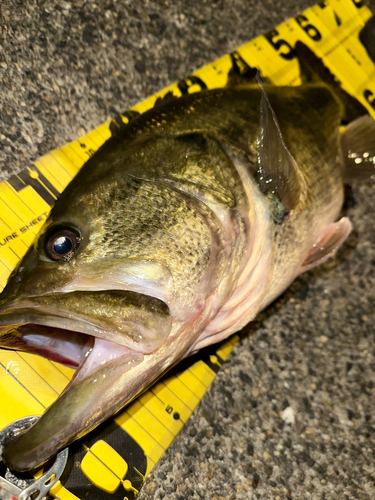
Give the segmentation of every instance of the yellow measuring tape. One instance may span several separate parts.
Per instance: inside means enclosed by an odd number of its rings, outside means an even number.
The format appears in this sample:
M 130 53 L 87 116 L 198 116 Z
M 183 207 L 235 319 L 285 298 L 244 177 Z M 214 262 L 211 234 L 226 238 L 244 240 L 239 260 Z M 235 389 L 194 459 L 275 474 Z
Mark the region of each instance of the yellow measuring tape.
M 10 274 L 32 243 L 56 199 L 86 161 L 111 135 L 115 130 L 135 114 L 144 112 L 153 106 L 157 97 L 171 91 L 176 95 L 226 85 L 228 72 L 234 65 L 259 67 L 262 74 L 277 85 L 296 85 L 300 83 L 298 62 L 293 48 L 298 39 L 309 46 L 323 61 L 340 82 L 344 89 L 353 95 L 375 116 L 375 63 L 358 36 L 372 13 L 358 0 L 326 0 L 241 47 L 233 54 L 227 55 L 197 71 L 192 75 L 138 104 L 129 112 L 100 126 L 80 139 L 47 154 L 19 174 L 0 184 L 0 291 L 3 289 Z M 114 419 L 101 426 L 82 442 L 71 447 L 74 453 L 70 466 L 51 493 L 62 500 L 88 498 L 92 500 L 110 498 L 132 500 L 136 497 L 145 479 L 199 403 L 238 339 L 235 335 L 220 347 L 205 349 L 197 360 L 188 360 L 186 369 L 180 368 L 145 393 Z M 0 430 L 18 418 L 30 415 L 40 415 L 59 395 L 73 375 L 73 370 L 28 353 L 0 350 Z

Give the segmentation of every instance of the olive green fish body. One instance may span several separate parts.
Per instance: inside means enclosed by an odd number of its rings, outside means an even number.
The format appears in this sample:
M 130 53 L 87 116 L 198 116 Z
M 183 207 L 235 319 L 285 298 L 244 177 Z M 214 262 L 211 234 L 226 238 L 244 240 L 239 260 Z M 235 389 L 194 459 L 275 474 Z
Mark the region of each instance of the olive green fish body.
M 326 85 L 312 84 L 299 87 L 264 87 L 261 83 L 211 90 L 164 102 L 129 123 L 101 147 L 82 169 L 57 201 L 43 230 L 0 296 L 0 343 L 3 347 L 31 350 L 79 368 L 75 377 L 60 397 L 33 427 L 4 449 L 4 457 L 9 465 L 18 470 L 30 469 L 43 462 L 59 449 L 86 433 L 126 404 L 185 356 L 238 330 L 283 291 L 299 273 L 321 262 L 334 252 L 350 232 L 351 224 L 346 218 L 336 222 L 343 200 L 343 171 L 340 161 L 339 127 L 344 108 Z

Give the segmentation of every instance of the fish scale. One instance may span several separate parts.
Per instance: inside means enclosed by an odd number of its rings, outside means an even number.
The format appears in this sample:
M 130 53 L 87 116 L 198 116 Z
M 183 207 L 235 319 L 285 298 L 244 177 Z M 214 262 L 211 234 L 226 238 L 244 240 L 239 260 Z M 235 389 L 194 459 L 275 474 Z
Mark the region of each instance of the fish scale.
M 166 186 L 144 182 L 139 188 L 136 195 L 129 203 L 125 201 L 126 211 L 123 204 L 108 204 L 104 199 L 100 200 L 103 204 L 99 211 L 106 214 L 103 218 L 103 226 L 104 238 L 100 230 L 97 238 L 93 239 L 93 245 L 98 246 L 105 255 L 109 258 L 119 254 L 126 258 L 145 260 L 156 258 L 170 267 L 174 261 L 179 273 L 174 273 L 174 287 L 179 288 L 180 275 L 185 276 L 189 274 L 189 283 L 195 283 L 209 259 L 210 234 L 201 216 L 189 207 L 187 203 L 172 189 Z M 121 183 L 116 183 L 115 190 L 123 190 Z M 171 231 L 166 234 L 165 227 L 172 227 Z M 114 195 L 111 191 L 110 197 Z

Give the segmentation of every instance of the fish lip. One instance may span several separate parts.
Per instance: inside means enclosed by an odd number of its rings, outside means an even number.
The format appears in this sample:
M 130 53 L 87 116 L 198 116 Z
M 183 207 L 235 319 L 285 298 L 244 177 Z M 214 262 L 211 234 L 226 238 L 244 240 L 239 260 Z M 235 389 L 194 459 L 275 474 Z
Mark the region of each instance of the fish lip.
M 103 340 L 113 345 L 114 351 L 119 343 L 112 339 L 108 339 L 108 336 L 99 336 L 97 331 L 93 332 L 91 327 L 95 327 L 87 322 L 88 329 L 82 328 L 82 320 L 78 317 L 74 319 L 70 318 L 68 323 L 63 321 L 67 316 L 57 314 L 53 315 L 49 314 L 45 315 L 46 308 L 40 307 L 41 311 L 31 314 L 29 313 L 34 309 L 30 307 L 20 309 L 13 313 L 4 312 L 0 312 L 0 348 L 6 348 L 18 350 L 23 350 L 38 354 L 49 360 L 58 362 L 75 369 L 77 373 L 83 366 L 95 342 L 96 338 Z M 22 347 L 22 340 L 15 344 L 6 342 L 2 344 L 2 336 L 8 334 L 12 335 L 12 331 L 16 331 L 24 340 L 25 334 L 22 328 L 29 325 L 37 327 L 44 327 L 42 332 L 32 332 L 33 337 L 37 333 L 46 339 L 52 339 L 57 332 L 58 342 L 58 349 L 49 347 L 47 342 L 44 349 L 39 343 L 35 344 L 35 341 L 30 343 L 30 333 L 25 333 L 28 340 Z M 76 354 L 80 351 L 78 362 L 74 355 L 72 358 L 69 348 L 70 343 L 75 346 Z M 61 338 L 61 332 L 66 332 L 67 337 Z
M 136 342 L 131 342 L 131 347 L 124 337 L 124 335 L 109 327 L 103 327 L 99 323 L 90 322 L 85 318 L 77 315 L 61 313 L 58 309 L 45 307 L 40 305 L 23 302 L 16 304 L 8 304 L 6 311 L 0 311 L 0 340 L 1 338 L 1 327 L 16 325 L 21 325 L 32 324 L 69 331 L 78 334 L 83 334 L 102 339 L 122 346 L 131 348 L 132 350 L 141 352 L 141 349 L 137 346 Z

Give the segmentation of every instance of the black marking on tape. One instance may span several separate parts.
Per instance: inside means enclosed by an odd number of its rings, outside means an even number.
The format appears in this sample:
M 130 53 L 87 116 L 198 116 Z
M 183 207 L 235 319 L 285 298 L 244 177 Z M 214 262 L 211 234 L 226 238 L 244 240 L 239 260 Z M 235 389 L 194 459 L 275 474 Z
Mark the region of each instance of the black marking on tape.
M 361 0 L 352 0 L 354 4 L 358 9 L 366 5 L 365 4 L 362 0 Z
M 220 356 L 217 351 L 220 350 L 220 344 L 218 348 L 216 344 L 209 346 L 202 350 L 200 354 L 203 354 L 200 359 L 216 374 L 218 373 L 222 365 L 226 362 Z
M 21 227 L 18 231 L 14 231 L 1 239 L 0 240 L 0 247 L 3 247 L 7 245 L 11 242 L 19 238 L 35 226 L 40 223 L 44 221 L 47 216 L 47 212 L 43 212 L 42 214 L 32 220 L 26 225 Z M 16 252 L 9 247 L 13 252 L 19 260 L 21 258 Z M 20 241 L 24 244 L 26 248 L 30 247 L 21 239 Z M 38 232 L 32 231 L 35 237 Z M 6 225 L 8 224 L 3 223 Z
M 8 203 L 6 203 L 4 199 L 1 199 L 2 202 L 14 215 L 16 217 L 22 222 L 23 222 L 19 215 L 10 207 Z
M 28 186 L 31 186 L 44 201 L 51 207 L 60 194 L 58 191 L 40 171 L 35 165 L 34 165 L 16 175 L 11 177 L 8 182 L 18 193 Z
M 93 149 L 88 147 L 86 144 L 79 141 L 78 142 L 80 145 L 81 149 L 86 149 L 85 153 L 90 157 L 92 157 L 95 153 L 96 151 Z
M 35 369 L 26 359 L 21 356 L 22 352 L 17 352 L 16 350 L 16 354 L 22 359 L 22 361 L 26 363 L 29 367 L 37 376 L 43 380 L 45 384 L 49 386 L 53 392 L 57 394 L 57 396 L 61 393 L 55 390 L 52 385 L 50 385 L 48 381 L 36 370 Z
M 5 369 L 6 373 L 7 373 L 26 391 L 45 409 L 47 407 L 40 401 L 39 401 L 37 397 L 26 387 L 21 383 L 19 379 L 13 375 L 0 361 L 0 366 Z
M 16 258 L 20 260 L 21 258 L 10 246 L 9 249 L 16 257 Z M 23 243 L 25 244 L 24 241 Z
M 302 30 L 306 33 L 309 38 L 316 42 L 320 41 L 322 38 L 322 36 L 318 29 L 312 24 L 310 23 L 308 18 L 303 14 L 299 14 L 295 19 L 298 24 Z
M 280 57 L 285 60 L 289 61 L 297 57 L 297 53 L 290 44 L 289 42 L 281 38 L 277 39 L 280 35 L 277 29 L 273 29 L 264 35 L 264 36 Z M 279 52 L 280 48 L 282 50 Z
M 1 261 L 1 263 L 10 273 L 12 270 L 12 269 L 8 267 L 5 263 L 6 262 Z M 0 292 L 2 289 L 2 287 L 0 287 Z
M 137 494 L 133 491 L 126 490 L 126 494 L 120 480 L 124 481 L 128 480 L 136 491 L 139 492 L 144 482 L 147 469 L 147 458 L 141 446 L 125 431 L 113 421 L 108 426 L 108 422 L 104 423 L 87 436 L 83 443 L 77 442 L 70 446 L 71 454 L 66 467 L 60 481 L 65 488 L 82 500 L 123 500 L 124 496 L 131 500 L 136 500 Z M 117 452 L 125 461 L 128 467 L 126 474 L 123 478 L 119 478 L 119 485 L 115 492 L 111 494 L 99 488 L 91 482 L 77 465 L 81 463 L 89 449 L 99 440 L 103 440 Z M 106 464 L 110 468 L 110 464 Z
M 168 382 L 172 377 L 177 380 L 178 380 L 176 376 L 171 376 L 172 371 L 167 374 L 169 378 L 165 378 L 158 382 L 158 385 L 162 385 L 161 384 L 169 390 L 177 400 L 181 402 L 183 406 L 185 406 L 190 412 L 190 413 L 194 410 L 188 406 L 169 386 Z M 150 390 L 152 392 L 153 396 L 158 398 L 163 404 L 166 404 L 162 399 L 157 396 L 154 391 L 152 387 Z M 167 413 L 171 413 L 171 411 L 169 411 L 170 405 L 167 404 L 166 409 Z M 172 406 L 172 410 L 173 412 L 173 408 Z
M 203 360 L 208 367 L 216 374 L 218 373 L 225 361 L 215 352 L 214 354 L 205 357 Z
M 207 88 L 207 86 L 205 82 L 200 78 L 194 75 L 192 75 L 180 81 L 177 85 L 182 95 L 186 95 L 190 92 L 190 88 L 196 85 L 200 87 L 199 91 L 200 90 L 208 89 Z
M 364 97 L 366 100 L 372 107 L 375 111 L 375 98 L 374 94 L 371 90 L 367 89 L 365 89 L 363 93 Z
M 42 214 L 38 216 L 33 219 L 27 224 L 21 227 L 19 230 L 21 234 L 24 234 L 32 228 L 42 222 L 43 222 L 44 218 L 47 218 L 47 212 L 43 212 Z M 33 233 L 36 234 L 38 233 Z
M 142 405 L 144 409 L 152 415 L 155 419 L 156 420 L 164 427 L 166 431 L 172 434 L 172 433 L 166 424 L 165 420 L 160 419 L 160 418 L 147 407 L 145 403 L 144 405 L 141 400 L 138 400 L 138 402 Z M 154 439 L 155 439 L 152 435 L 150 436 Z M 170 408 L 169 404 L 167 408 Z M 166 409 L 167 413 L 169 413 L 171 412 L 168 412 Z M 173 412 L 173 407 L 172 410 Z
M 0 217 L 0 222 L 5 226 L 7 226 L 9 230 L 12 230 L 11 226 L 10 226 L 1 218 Z
M 0 240 L 0 247 L 6 246 L 10 241 L 13 241 L 18 238 L 19 234 L 18 236 L 17 232 L 14 232 L 10 234 L 1 239 Z
M 342 23 L 341 19 L 335 11 L 333 11 L 334 13 L 335 20 L 338 27 L 339 27 L 343 24 Z
M 69 381 L 72 379 L 68 377 L 60 368 L 58 364 L 54 364 L 52 361 L 48 360 L 52 365 L 55 368 Z

